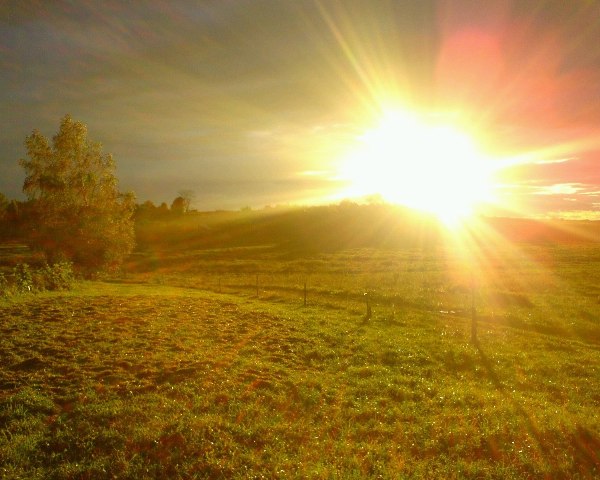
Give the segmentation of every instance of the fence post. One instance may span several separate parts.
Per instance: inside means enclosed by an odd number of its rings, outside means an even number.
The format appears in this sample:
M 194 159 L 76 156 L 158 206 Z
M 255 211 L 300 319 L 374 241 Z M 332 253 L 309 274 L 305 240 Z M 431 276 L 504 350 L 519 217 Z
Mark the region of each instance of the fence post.
M 257 273 L 256 278 L 256 296 L 258 299 L 259 295 L 259 277 Z
M 304 306 L 307 306 L 307 282 L 305 279 L 304 284 Z
M 475 284 L 474 279 L 473 272 L 471 272 L 471 342 L 476 345 L 478 343 L 477 332 L 477 320 L 475 304 Z
M 364 297 L 365 295 L 366 303 L 366 311 L 365 320 L 367 320 L 371 319 L 372 313 L 371 307 L 370 296 L 369 292 L 365 292 Z

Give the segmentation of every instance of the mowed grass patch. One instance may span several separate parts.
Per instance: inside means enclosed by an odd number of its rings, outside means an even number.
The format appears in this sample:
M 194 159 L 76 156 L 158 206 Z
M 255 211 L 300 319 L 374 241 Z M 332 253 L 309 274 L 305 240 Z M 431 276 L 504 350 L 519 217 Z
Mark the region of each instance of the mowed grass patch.
M 357 313 L 314 305 L 309 307 L 158 285 L 151 286 L 87 283 L 82 289 L 65 294 L 49 294 L 6 301 L 0 309 L 0 471 L 2 478 L 524 478 L 594 478 L 600 475 L 600 356 L 597 344 L 557 332 L 520 328 L 531 321 L 523 308 L 510 313 L 522 323 L 487 319 L 480 324 L 479 346 L 469 344 L 469 319 L 461 316 L 409 308 L 399 309 L 393 316 L 377 312 L 368 322 Z

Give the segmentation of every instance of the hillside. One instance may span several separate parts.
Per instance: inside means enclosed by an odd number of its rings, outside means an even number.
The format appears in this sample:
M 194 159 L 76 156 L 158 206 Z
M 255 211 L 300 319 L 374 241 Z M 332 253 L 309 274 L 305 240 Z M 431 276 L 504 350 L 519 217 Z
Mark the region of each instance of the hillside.
M 233 212 L 197 212 L 158 221 L 145 220 L 137 223 L 136 228 L 139 249 L 154 248 L 210 248 L 261 245 L 275 245 L 284 249 L 308 252 L 328 251 L 362 247 L 391 248 L 417 246 L 426 247 L 441 243 L 443 237 L 448 234 L 447 228 L 431 216 L 403 207 L 387 205 L 361 205 L 350 203 L 336 205 L 315 207 Z M 546 221 L 517 218 L 482 217 L 475 220 L 475 226 L 469 234 L 485 242 L 485 235 L 492 233 L 510 242 L 537 244 L 548 243 L 563 244 L 600 242 L 600 221 L 574 221 L 562 220 Z

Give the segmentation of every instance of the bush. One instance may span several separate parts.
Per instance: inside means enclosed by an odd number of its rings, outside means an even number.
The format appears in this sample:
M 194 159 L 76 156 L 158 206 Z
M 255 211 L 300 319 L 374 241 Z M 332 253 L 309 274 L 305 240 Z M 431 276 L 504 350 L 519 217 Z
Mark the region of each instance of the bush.
M 62 262 L 56 263 L 51 266 L 46 264 L 41 271 L 44 281 L 44 287 L 49 290 L 70 290 L 75 279 L 74 280 L 73 266 L 71 262 L 64 261 Z
M 15 266 L 13 270 L 13 274 L 15 281 L 15 286 L 16 290 L 20 293 L 25 292 L 31 292 L 34 286 L 33 277 L 32 273 L 28 264 L 27 263 L 23 263 Z
M 48 290 L 67 290 L 71 289 L 75 281 L 75 277 L 72 263 L 64 261 L 50 265 L 46 264 L 41 268 L 32 270 L 30 266 L 26 263 L 21 263 L 13 267 L 12 281 L 0 272 L 0 295 L 7 296 L 12 293 L 33 293 Z

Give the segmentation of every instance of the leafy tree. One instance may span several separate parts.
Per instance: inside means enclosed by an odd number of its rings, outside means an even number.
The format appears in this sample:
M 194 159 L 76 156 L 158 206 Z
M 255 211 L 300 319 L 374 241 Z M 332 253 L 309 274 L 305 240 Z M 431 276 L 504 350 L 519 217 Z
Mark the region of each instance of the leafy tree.
M 20 202 L 19 202 L 15 200 L 11 200 L 8 204 L 6 208 L 6 214 L 8 218 L 9 221 L 15 222 L 18 220 L 20 213 Z
M 9 202 L 5 195 L 0 192 L 0 238 L 3 238 L 7 236 L 9 230 L 8 213 L 8 208 Z
M 163 218 L 168 216 L 170 212 L 169 213 L 169 208 L 166 202 L 162 202 L 157 208 L 157 212 L 159 217 Z
M 195 193 L 193 190 L 187 189 L 183 189 L 185 190 L 180 190 L 178 193 L 179 197 L 183 199 L 184 213 L 188 213 L 191 209 L 191 205 L 195 197 Z
M 7 214 L 7 209 L 9 204 L 9 200 L 7 198 L 4 194 L 0 192 L 0 221 L 4 219 Z
M 134 216 L 135 220 L 148 220 L 152 219 L 156 217 L 157 208 L 152 201 L 148 200 L 136 206 Z
M 6 213 L 5 224 L 12 234 L 12 238 L 16 239 L 20 239 L 24 236 L 28 236 L 29 234 L 24 227 L 25 219 L 30 216 L 32 211 L 31 202 L 20 202 L 16 200 L 11 200 L 6 207 Z
M 25 141 L 28 159 L 21 159 L 20 163 L 26 174 L 23 189 L 33 206 L 32 220 L 35 228 L 31 228 L 29 238 L 32 247 L 43 250 L 51 262 L 68 260 L 89 273 L 118 267 L 134 245 L 133 213 L 135 208 L 135 200 L 132 193 L 123 194 L 118 191 L 118 183 L 115 173 L 115 162 L 110 154 L 103 154 L 101 144 L 88 140 L 86 126 L 67 115 L 61 121 L 59 131 L 52 139 L 52 143 L 36 129 Z
M 170 209 L 172 214 L 177 215 L 182 215 L 185 213 L 186 209 L 186 200 L 181 196 L 177 196 L 173 201 Z

